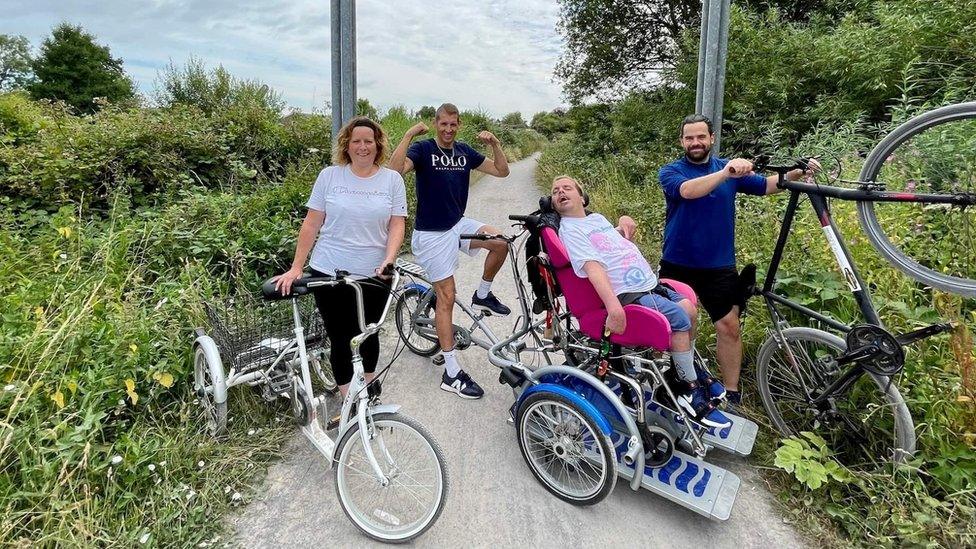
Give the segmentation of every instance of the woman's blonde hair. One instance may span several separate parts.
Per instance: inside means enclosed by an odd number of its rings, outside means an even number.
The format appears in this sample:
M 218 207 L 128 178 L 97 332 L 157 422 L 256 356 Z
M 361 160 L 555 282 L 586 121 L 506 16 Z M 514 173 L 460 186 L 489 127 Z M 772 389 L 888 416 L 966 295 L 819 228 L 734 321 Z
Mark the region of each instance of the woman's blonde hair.
M 376 156 L 373 163 L 378 166 L 386 163 L 389 147 L 388 141 L 386 133 L 380 125 L 376 122 L 367 117 L 360 116 L 352 119 L 344 126 L 340 130 L 333 151 L 332 160 L 335 165 L 346 165 L 352 162 L 348 153 L 348 149 L 353 130 L 358 127 L 366 127 L 373 130 L 376 147 Z

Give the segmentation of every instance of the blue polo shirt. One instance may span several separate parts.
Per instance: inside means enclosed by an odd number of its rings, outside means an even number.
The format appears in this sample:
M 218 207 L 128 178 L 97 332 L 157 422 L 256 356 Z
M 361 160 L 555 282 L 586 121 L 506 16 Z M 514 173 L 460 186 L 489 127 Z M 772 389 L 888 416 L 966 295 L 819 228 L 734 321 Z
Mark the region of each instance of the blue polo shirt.
M 695 199 L 681 198 L 680 187 L 684 182 L 720 171 L 727 165 L 729 159 L 710 157 L 706 163 L 696 164 L 684 157 L 663 167 L 659 170 L 659 180 L 666 198 L 666 219 L 662 260 L 682 266 L 696 268 L 719 268 L 735 266 L 734 232 L 735 228 L 735 193 L 766 195 L 766 178 L 759 175 L 729 178 L 706 196 Z
M 485 161 L 485 156 L 463 142 L 455 142 L 452 149 L 443 149 L 438 146 L 434 138 L 411 144 L 406 155 L 412 162 L 416 173 L 417 211 L 415 217 L 415 229 L 422 231 L 445 231 L 451 229 L 463 216 L 467 201 L 471 171 L 478 168 Z

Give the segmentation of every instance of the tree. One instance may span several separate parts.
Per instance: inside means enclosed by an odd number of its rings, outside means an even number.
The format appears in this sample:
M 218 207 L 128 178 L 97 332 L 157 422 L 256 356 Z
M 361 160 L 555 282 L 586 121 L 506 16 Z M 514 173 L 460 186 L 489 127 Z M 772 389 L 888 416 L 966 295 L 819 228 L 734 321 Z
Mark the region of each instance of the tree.
M 416 117 L 422 120 L 432 120 L 436 112 L 435 107 L 431 106 L 422 106 L 416 113 Z
M 570 129 L 570 121 L 566 114 L 566 112 L 560 109 L 556 109 L 550 112 L 540 112 L 535 114 L 532 119 L 530 126 L 532 129 L 544 135 L 549 138 L 551 138 L 558 134 L 564 133 Z
M 378 112 L 374 106 L 373 107 L 367 98 L 358 98 L 356 105 L 356 116 L 364 116 L 375 121 L 379 120 Z
M 28 41 L 25 37 L 0 34 L 0 92 L 21 88 L 30 82 L 31 75 L 31 60 Z
M 171 63 L 157 79 L 154 97 L 157 104 L 163 107 L 171 107 L 177 104 L 192 105 L 209 114 L 222 113 L 234 107 L 259 107 L 278 117 L 286 106 L 279 93 L 257 80 L 239 79 L 230 74 L 221 64 L 210 70 L 202 60 L 191 56 L 181 68 Z
M 561 10 L 558 28 L 565 40 L 565 50 L 555 69 L 555 76 L 564 83 L 564 95 L 574 104 L 588 97 L 615 99 L 632 90 L 653 87 L 662 77 L 662 73 L 673 68 L 688 43 L 697 46 L 697 31 L 691 40 L 685 40 L 686 32 L 695 31 L 700 22 L 702 0 L 560 0 Z M 815 15 L 835 18 L 866 2 L 861 0 L 742 0 L 735 4 L 758 11 L 777 10 L 784 22 L 804 21 Z
M 33 68 L 36 79 L 28 88 L 34 99 L 62 100 L 82 112 L 91 113 L 98 109 L 95 98 L 104 98 L 110 102 L 118 102 L 130 99 L 134 96 L 133 82 L 124 73 L 122 60 L 112 58 L 108 47 L 96 44 L 94 36 L 84 31 L 81 27 L 64 23 L 53 29 L 52 36 L 43 41 L 39 58 L 34 59 Z
M 501 124 L 515 128 L 523 129 L 528 127 L 520 112 L 513 112 L 505 115 L 501 120 Z

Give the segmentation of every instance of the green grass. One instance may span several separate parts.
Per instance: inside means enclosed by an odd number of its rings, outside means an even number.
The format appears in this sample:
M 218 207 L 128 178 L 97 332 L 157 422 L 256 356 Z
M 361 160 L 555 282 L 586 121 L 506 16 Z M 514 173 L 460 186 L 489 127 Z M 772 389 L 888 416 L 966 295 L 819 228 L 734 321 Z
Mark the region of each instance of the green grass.
M 96 208 L 81 194 L 67 200 L 51 197 L 51 209 L 40 208 L 35 201 L 0 198 L 0 339 L 0 546 L 139 546 L 185 547 L 226 538 L 221 517 L 231 508 L 251 501 L 268 465 L 276 459 L 285 439 L 295 434 L 286 410 L 267 408 L 246 388 L 231 389 L 229 437 L 217 442 L 205 434 L 192 390 L 191 329 L 205 324 L 202 303 L 238 291 L 247 291 L 290 264 L 306 198 L 321 166 L 322 151 L 311 151 L 292 160 L 276 175 L 255 175 L 226 184 L 214 179 L 205 188 L 183 172 L 176 181 L 154 180 L 151 185 L 117 185 L 99 199 Z M 533 132 L 498 132 L 513 161 L 541 148 L 543 140 Z M 68 142 L 42 133 L 30 135 L 26 142 L 1 141 L 7 159 L 17 157 L 16 147 L 29 146 L 33 155 Z M 384 120 L 394 145 L 414 121 L 395 109 Z M 477 112 L 461 137 L 471 141 L 474 131 L 492 128 L 493 120 L 478 121 Z M 114 115 L 137 125 L 140 116 L 165 118 L 165 114 L 129 112 Z M 20 165 L 17 181 L 30 181 L 29 166 Z M 154 177 L 153 173 L 128 174 L 121 181 Z M 137 194 L 147 187 L 162 189 L 151 197 Z M 46 171 L 53 163 L 43 158 L 34 167 Z M 110 139 L 112 131 L 101 129 L 97 138 Z M 101 170 L 86 164 L 84 173 Z M 166 166 L 184 165 L 178 158 Z M 110 151 L 111 142 L 97 148 Z

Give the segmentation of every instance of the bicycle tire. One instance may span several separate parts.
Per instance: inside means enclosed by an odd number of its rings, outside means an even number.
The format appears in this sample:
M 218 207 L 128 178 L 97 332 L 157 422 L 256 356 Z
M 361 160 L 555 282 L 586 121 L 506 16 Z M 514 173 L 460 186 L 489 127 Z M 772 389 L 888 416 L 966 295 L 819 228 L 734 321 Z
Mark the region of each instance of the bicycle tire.
M 941 290 L 968 297 L 976 297 L 976 279 L 969 277 L 976 276 L 970 273 L 966 276 L 955 276 L 951 274 L 945 274 L 921 264 L 906 253 L 893 242 L 879 221 L 877 209 L 879 202 L 859 201 L 857 207 L 860 224 L 874 247 L 889 263 L 913 279 Z M 968 102 L 938 108 L 910 119 L 897 127 L 874 147 L 868 156 L 862 168 L 858 179 L 865 182 L 876 182 L 881 171 L 887 162 L 899 148 L 924 131 L 952 122 L 976 119 L 976 102 Z
M 548 491 L 560 499 L 578 506 L 589 506 L 598 503 L 611 493 L 616 481 L 616 457 L 613 444 L 590 417 L 565 397 L 554 393 L 538 392 L 529 396 L 520 404 L 516 417 L 517 438 L 522 455 L 534 476 Z M 549 406 L 552 411 L 560 411 L 562 420 L 554 423 L 558 428 L 565 422 L 568 428 L 584 427 L 585 432 L 574 445 L 567 443 L 563 439 L 574 442 L 569 435 L 557 433 L 552 426 L 553 419 L 549 417 L 545 423 L 537 421 L 534 428 L 529 423 L 545 406 Z M 597 477 L 589 490 L 578 490 L 571 479 L 561 482 L 557 471 L 562 471 L 569 475 L 574 468 L 582 473 L 576 480 L 582 487 L 586 474 L 579 465 L 580 461 L 596 470 Z M 543 444 L 529 440 L 533 434 L 545 433 L 547 429 L 553 433 L 550 441 L 560 439 L 553 443 L 552 458 L 545 463 L 547 456 L 538 452 L 546 452 Z M 597 456 L 581 457 L 574 454 L 583 450 L 596 451 Z M 553 473 L 546 465 L 556 464 L 557 473 Z
M 803 431 L 811 431 L 821 435 L 842 460 L 849 466 L 855 466 L 858 462 L 849 456 L 863 453 L 867 463 L 878 462 L 878 448 L 839 447 L 851 437 L 859 434 L 851 430 L 851 424 L 845 423 L 828 432 L 821 427 L 832 422 L 821 416 L 819 420 L 811 416 L 812 410 L 805 410 L 802 396 L 791 401 L 782 394 L 784 389 L 771 386 L 772 373 L 770 369 L 789 367 L 783 362 L 775 363 L 773 354 L 782 350 L 774 334 L 762 344 L 757 357 L 757 380 L 762 401 L 769 417 L 780 434 L 785 437 L 794 436 Z M 892 461 L 899 464 L 907 461 L 915 451 L 916 439 L 912 417 L 898 389 L 885 377 L 865 372 L 849 391 L 877 392 L 883 396 L 884 408 L 890 410 L 892 418 L 892 443 L 890 447 L 881 450 L 891 455 L 880 456 L 882 461 Z M 809 343 L 824 347 L 823 352 L 833 354 L 842 352 L 847 348 L 844 340 L 830 333 L 808 327 L 794 327 L 783 330 L 783 335 L 791 349 L 796 350 L 799 343 Z M 829 385 L 829 378 L 825 376 L 815 381 L 809 374 L 805 376 L 811 385 L 824 389 Z M 783 416 L 783 409 L 794 411 L 803 418 L 789 419 Z M 822 362 L 813 369 L 808 369 L 809 373 L 825 374 Z M 871 409 L 868 405 L 869 419 L 879 408 Z M 803 355 L 810 356 L 806 350 Z
M 214 382 L 212 378 L 212 369 L 206 354 L 202 346 L 194 345 L 194 386 L 200 406 L 203 410 L 203 418 L 208 433 L 215 438 L 219 438 L 227 434 L 228 408 L 226 401 L 218 403 L 213 400 L 213 392 Z
M 440 350 L 439 342 L 415 331 L 413 324 L 410 319 L 414 312 L 414 308 L 420 305 L 423 294 L 416 288 L 407 288 L 399 295 L 395 308 L 395 321 L 398 333 L 400 337 L 408 348 L 415 354 L 426 357 L 432 356 Z M 433 308 L 428 305 L 426 312 L 433 313 Z M 415 298 L 415 302 L 411 303 Z
M 402 428 L 415 434 L 432 462 L 426 470 L 418 469 L 415 463 L 410 464 L 411 469 L 405 470 L 385 459 L 379 443 L 372 444 L 373 451 L 384 472 L 392 477 L 389 485 L 384 487 L 379 484 L 361 446 L 363 438 L 357 423 L 344 434 L 337 447 L 336 458 L 335 486 L 337 497 L 344 512 L 351 522 L 370 538 L 387 543 L 405 543 L 421 535 L 434 524 L 442 512 L 446 501 L 450 482 L 443 451 L 427 430 L 418 421 L 399 413 L 384 412 L 373 414 L 371 423 L 377 431 L 371 440 L 382 440 L 389 456 L 397 452 L 397 448 L 389 448 L 393 430 Z M 401 517 L 378 507 L 367 513 L 356 505 L 351 493 L 354 488 L 374 488 L 380 490 L 395 490 L 399 488 L 407 495 L 412 507 L 422 502 L 417 498 L 418 478 L 424 471 L 430 471 L 436 484 L 430 504 L 423 508 L 420 518 L 403 526 L 398 523 Z M 360 475 L 364 480 L 357 487 L 351 486 L 347 477 L 350 473 Z M 414 485 L 408 488 L 402 481 L 405 477 Z M 390 430 L 385 439 L 381 433 L 385 428 Z M 358 467 L 352 464 L 355 459 L 360 459 Z M 370 503 L 376 502 L 377 498 L 372 497 Z M 407 466 L 401 462 L 400 467 Z

